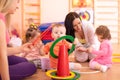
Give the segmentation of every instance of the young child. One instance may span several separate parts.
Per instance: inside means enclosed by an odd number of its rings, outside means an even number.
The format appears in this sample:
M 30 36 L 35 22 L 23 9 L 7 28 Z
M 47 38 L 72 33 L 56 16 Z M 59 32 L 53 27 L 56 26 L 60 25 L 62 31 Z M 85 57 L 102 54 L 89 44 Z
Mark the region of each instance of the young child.
M 92 48 L 88 48 L 88 52 L 94 54 L 96 54 L 96 57 L 90 61 L 90 65 L 89 63 L 90 68 L 95 69 L 97 69 L 103 72 L 106 72 L 108 68 L 110 68 L 112 64 L 112 57 L 111 59 L 112 55 L 112 46 L 110 42 L 111 36 L 109 29 L 108 30 L 107 26 L 101 25 L 96 29 L 96 32 L 95 32 L 97 36 L 99 41 L 101 44 L 100 45 L 100 49 L 97 51 Z
M 61 37 L 66 35 L 66 30 L 64 26 L 64 25 L 57 23 L 55 24 L 53 24 L 52 27 L 52 31 L 51 35 L 54 40 L 55 40 Z M 70 50 L 71 46 L 73 45 L 65 40 L 63 40 L 59 42 L 55 45 L 54 50 L 55 55 L 57 55 L 58 57 L 59 47 L 60 45 L 64 43 L 65 45 L 69 47 Z M 58 59 L 56 58 L 54 58 L 49 54 L 50 62 L 50 67 L 54 69 L 58 68 L 57 67 L 57 65 Z M 81 68 L 81 64 L 77 63 L 73 63 L 71 61 L 69 65 L 71 66 L 69 66 L 71 70 L 72 69 L 76 69 L 74 70 L 79 69 Z M 44 52 L 47 53 L 51 52 L 50 51 L 50 48 L 53 42 L 51 42 L 47 43 L 44 47 Z
M 32 62 L 37 66 L 35 67 L 41 68 L 41 56 L 43 56 L 44 55 L 41 49 L 43 48 L 43 45 L 41 39 L 34 47 L 33 51 L 30 53 L 21 53 L 20 56 L 23 57 L 24 57 L 28 60 Z M 32 42 L 40 35 L 40 31 L 36 28 L 31 27 L 29 28 L 28 29 L 25 36 L 26 36 L 26 42 Z

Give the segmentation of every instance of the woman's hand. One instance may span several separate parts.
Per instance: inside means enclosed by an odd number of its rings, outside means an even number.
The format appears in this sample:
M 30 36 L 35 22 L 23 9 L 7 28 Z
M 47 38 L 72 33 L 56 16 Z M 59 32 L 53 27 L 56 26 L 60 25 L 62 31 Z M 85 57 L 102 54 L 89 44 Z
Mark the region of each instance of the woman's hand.
M 82 46 L 77 46 L 76 49 L 77 51 L 86 52 L 87 50 L 88 49 Z
M 33 43 L 27 43 L 23 44 L 20 48 L 22 53 L 23 52 L 27 53 L 31 52 L 34 47 L 32 44 Z

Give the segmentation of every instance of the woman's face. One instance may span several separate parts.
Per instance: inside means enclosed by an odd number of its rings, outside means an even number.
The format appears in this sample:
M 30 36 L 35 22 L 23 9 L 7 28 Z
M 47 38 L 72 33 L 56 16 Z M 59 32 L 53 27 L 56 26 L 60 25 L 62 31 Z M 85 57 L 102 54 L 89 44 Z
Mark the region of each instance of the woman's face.
M 73 27 L 75 31 L 81 31 L 82 29 L 82 23 L 80 19 L 79 18 L 75 18 L 73 21 Z
M 20 0 L 13 0 L 11 5 L 8 10 L 9 15 L 10 14 L 15 14 L 13 13 L 17 10 L 16 9 L 20 8 L 18 7 L 19 1 Z

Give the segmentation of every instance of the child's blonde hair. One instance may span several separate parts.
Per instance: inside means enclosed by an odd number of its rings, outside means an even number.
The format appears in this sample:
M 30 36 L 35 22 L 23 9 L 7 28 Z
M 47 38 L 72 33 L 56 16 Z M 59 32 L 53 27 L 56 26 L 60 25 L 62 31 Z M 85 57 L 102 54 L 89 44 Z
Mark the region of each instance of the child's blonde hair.
M 39 29 L 38 31 L 38 28 L 29 27 L 27 31 L 26 32 L 25 39 L 27 40 L 24 42 L 29 42 L 31 39 L 35 37 L 38 32 L 41 33 Z
M 55 27 L 62 27 L 60 26 L 65 27 L 63 24 L 58 23 L 53 23 L 52 25 L 51 23 L 52 29 Z

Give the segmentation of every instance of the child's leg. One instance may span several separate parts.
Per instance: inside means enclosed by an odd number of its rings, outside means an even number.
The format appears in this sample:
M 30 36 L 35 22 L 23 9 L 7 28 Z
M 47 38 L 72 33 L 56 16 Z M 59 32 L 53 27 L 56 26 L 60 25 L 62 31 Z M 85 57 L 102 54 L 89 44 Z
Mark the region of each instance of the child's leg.
M 69 65 L 69 69 L 74 70 L 80 70 L 81 66 L 81 64 L 79 63 L 70 62 Z
M 99 70 L 103 72 L 106 72 L 108 68 L 106 65 L 99 64 L 98 62 L 91 60 L 89 65 L 91 69 L 95 69 Z

